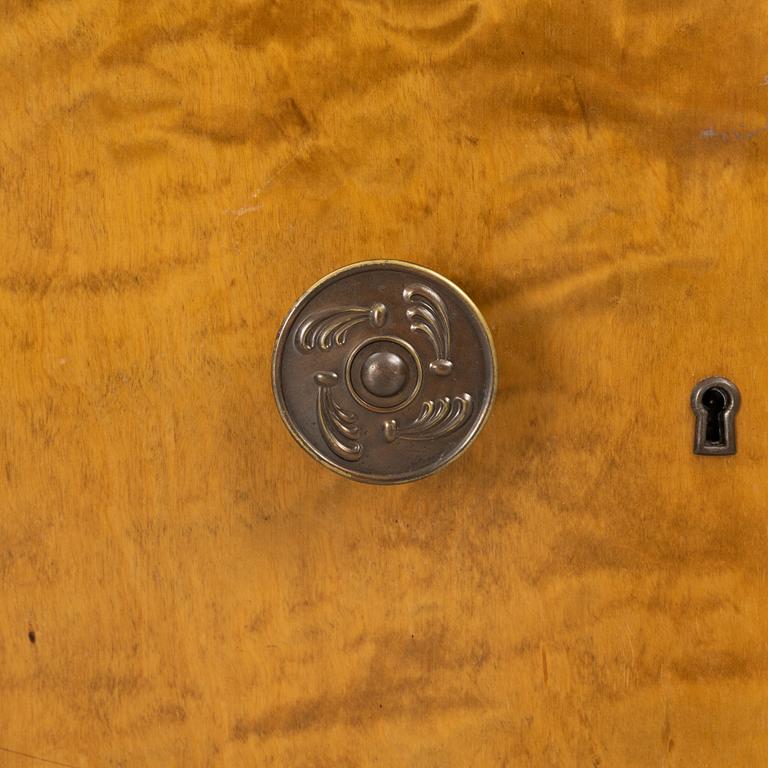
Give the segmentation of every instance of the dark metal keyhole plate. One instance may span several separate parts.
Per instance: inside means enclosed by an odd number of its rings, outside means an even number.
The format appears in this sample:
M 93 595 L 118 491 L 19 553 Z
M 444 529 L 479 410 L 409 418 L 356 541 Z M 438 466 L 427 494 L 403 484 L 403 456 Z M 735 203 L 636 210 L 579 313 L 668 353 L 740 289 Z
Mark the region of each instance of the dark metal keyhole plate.
M 702 455 L 728 455 L 736 453 L 735 417 L 740 405 L 740 392 L 732 381 L 722 377 L 710 377 L 697 383 L 691 394 L 691 405 L 696 418 L 694 441 L 694 453 Z

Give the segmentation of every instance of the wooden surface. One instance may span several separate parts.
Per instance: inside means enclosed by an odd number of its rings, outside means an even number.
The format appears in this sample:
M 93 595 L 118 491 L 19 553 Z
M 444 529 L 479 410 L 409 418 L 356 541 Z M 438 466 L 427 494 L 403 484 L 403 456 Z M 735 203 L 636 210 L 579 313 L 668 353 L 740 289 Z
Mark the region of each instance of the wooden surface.
M 540 766 L 737 768 L 768 765 L 768 526 L 768 217 L 768 7 L 762 2 L 418 0 L 275 0 L 271 2 L 5 0 L 0 11 L 0 244 L 0 765 L 16 768 L 53 763 L 92 768 L 287 766 L 291 768 Z M 269 369 L 274 334 L 296 296 L 326 272 L 358 259 L 412 259 L 455 279 L 479 304 L 494 331 L 500 363 L 499 396 L 489 424 L 469 452 L 444 472 L 407 487 L 357 485 L 324 469 L 293 443 L 272 402 Z M 689 392 L 699 377 L 731 376 L 743 393 L 735 458 L 694 457 Z

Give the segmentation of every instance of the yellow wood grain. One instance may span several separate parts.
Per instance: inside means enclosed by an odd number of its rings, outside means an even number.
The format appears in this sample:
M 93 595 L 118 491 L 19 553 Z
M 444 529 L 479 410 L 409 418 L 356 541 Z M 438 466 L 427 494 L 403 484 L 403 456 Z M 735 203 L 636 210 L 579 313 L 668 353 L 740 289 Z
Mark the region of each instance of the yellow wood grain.
M 16 752 L 81 768 L 260 766 L 307 767 L 734 767 L 768 765 L 768 525 L 768 224 L 768 8 L 763 1 L 622 0 L 273 0 L 262 2 L 195 0 L 4 0 L 0 23 L 0 766 L 46 765 Z M 293 443 L 272 402 L 269 369 L 274 334 L 296 296 L 325 273 L 358 259 L 412 259 L 457 281 L 481 307 L 494 331 L 500 366 L 498 402 L 481 437 L 460 460 L 430 479 L 402 487 L 361 486 L 325 470 Z M 699 377 L 729 375 L 742 389 L 736 457 L 693 457 L 689 392 Z

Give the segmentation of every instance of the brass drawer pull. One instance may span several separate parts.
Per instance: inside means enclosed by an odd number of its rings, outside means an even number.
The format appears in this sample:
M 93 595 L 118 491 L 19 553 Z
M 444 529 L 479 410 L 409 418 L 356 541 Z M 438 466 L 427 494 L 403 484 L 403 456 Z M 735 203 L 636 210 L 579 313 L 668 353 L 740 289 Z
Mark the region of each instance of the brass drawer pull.
M 281 416 L 298 442 L 323 464 L 348 477 L 372 483 L 400 483 L 425 477 L 451 462 L 472 442 L 486 421 L 496 390 L 496 361 L 490 332 L 478 309 L 458 287 L 441 275 L 413 264 L 396 261 L 373 261 L 354 264 L 324 277 L 296 302 L 279 331 L 273 359 L 273 389 Z

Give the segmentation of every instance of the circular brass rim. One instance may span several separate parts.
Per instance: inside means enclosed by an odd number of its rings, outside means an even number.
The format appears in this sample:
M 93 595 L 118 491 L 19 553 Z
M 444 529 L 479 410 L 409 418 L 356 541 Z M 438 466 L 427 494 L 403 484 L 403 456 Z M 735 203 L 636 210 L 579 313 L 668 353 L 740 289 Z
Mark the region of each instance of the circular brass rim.
M 280 326 L 276 338 L 272 359 L 272 387 L 279 414 L 292 436 L 309 454 L 323 465 L 341 476 L 368 484 L 385 485 L 399 485 L 428 477 L 446 468 L 460 457 L 477 438 L 488 418 L 495 401 L 498 383 L 497 358 L 492 335 L 486 320 L 476 304 L 458 285 L 435 271 L 412 262 L 397 260 L 382 259 L 354 262 L 329 273 L 310 286 L 295 302 Z M 454 292 L 465 303 L 476 319 L 485 337 L 490 357 L 491 371 L 487 403 L 480 416 L 473 424 L 462 442 L 451 456 L 437 464 L 420 471 L 396 476 L 361 473 L 337 465 L 328 459 L 305 438 L 295 425 L 288 412 L 280 385 L 279 366 L 283 351 L 288 339 L 288 332 L 302 310 L 313 297 L 328 284 L 350 273 L 366 269 L 407 269 L 430 279 Z

